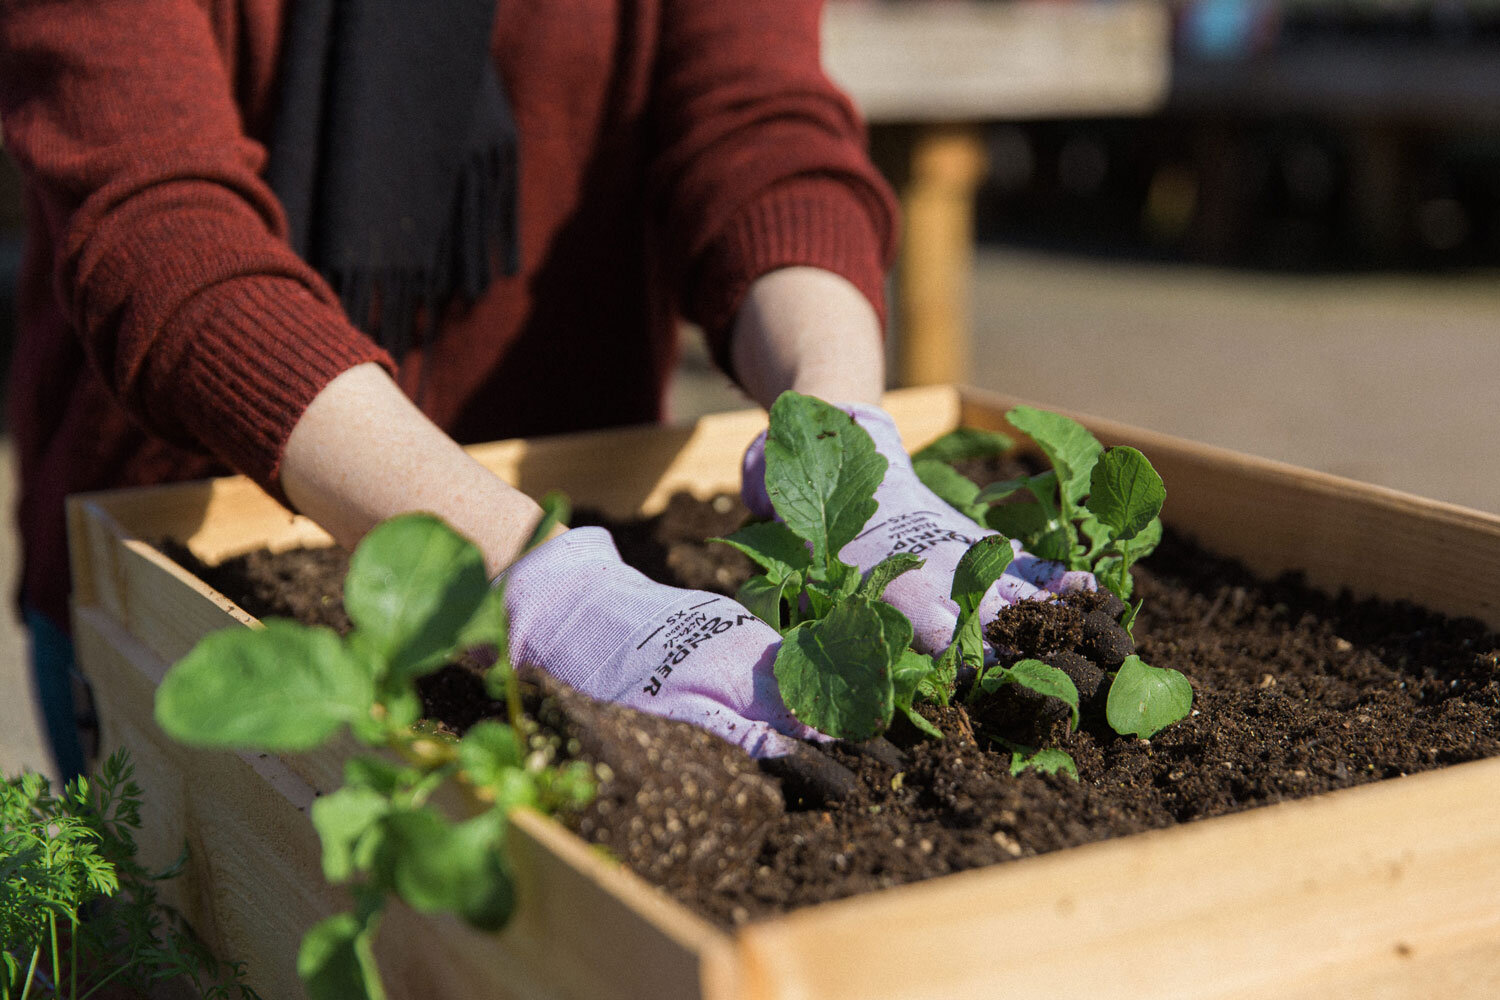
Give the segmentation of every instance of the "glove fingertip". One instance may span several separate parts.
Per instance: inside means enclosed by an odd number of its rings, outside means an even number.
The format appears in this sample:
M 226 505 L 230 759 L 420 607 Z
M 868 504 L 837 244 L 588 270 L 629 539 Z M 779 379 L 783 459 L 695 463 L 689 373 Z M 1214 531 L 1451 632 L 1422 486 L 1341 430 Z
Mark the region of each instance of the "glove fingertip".
M 742 501 L 755 517 L 762 518 L 771 518 L 774 514 L 774 509 L 765 486 L 765 444 L 768 432 L 762 431 L 745 451 L 742 461 L 741 496 Z

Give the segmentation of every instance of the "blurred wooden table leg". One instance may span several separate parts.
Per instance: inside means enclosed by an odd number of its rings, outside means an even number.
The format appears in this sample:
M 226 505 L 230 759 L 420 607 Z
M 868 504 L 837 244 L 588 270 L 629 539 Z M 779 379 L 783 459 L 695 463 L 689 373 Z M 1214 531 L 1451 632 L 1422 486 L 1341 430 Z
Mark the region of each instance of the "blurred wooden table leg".
M 973 267 L 975 194 L 987 168 L 982 129 L 976 124 L 943 124 L 919 127 L 911 133 L 909 172 L 901 191 L 903 214 L 903 246 L 897 268 L 898 296 L 898 378 L 901 385 L 963 383 L 970 360 L 970 285 Z

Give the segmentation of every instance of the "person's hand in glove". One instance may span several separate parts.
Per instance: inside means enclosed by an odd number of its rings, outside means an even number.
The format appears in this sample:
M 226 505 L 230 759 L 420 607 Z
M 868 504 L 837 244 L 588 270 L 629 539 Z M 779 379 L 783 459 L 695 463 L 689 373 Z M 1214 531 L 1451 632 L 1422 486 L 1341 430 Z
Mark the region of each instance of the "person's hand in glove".
M 866 404 L 840 405 L 873 440 L 877 451 L 888 461 L 887 471 L 875 494 L 878 508 L 861 533 L 838 553 L 840 559 L 866 573 L 890 555 L 902 552 L 919 556 L 924 564 L 896 578 L 885 590 L 884 599 L 908 616 L 914 628 L 914 647 L 923 652 L 938 653 L 950 644 L 957 618 L 957 607 L 950 597 L 954 572 L 963 553 L 980 538 L 996 534 L 955 510 L 919 481 L 892 418 L 879 407 Z M 1091 573 L 1069 571 L 1060 563 L 1040 559 L 1022 550 L 1019 542 L 1012 542 L 1016 557 L 979 606 L 981 621 L 988 624 L 1002 607 L 1024 599 L 1045 597 L 1071 590 L 1096 588 Z M 750 445 L 743 463 L 742 498 L 753 514 L 762 517 L 776 516 L 765 487 L 765 433 Z
M 539 669 L 588 696 L 703 727 L 758 758 L 779 762 L 768 769 L 792 781 L 797 793 L 819 798 L 839 797 L 853 785 L 853 774 L 798 740 L 827 739 L 791 716 L 782 700 L 772 668 L 781 637 L 733 599 L 708 592 L 679 589 L 659 584 L 623 563 L 606 529 L 584 526 L 563 533 L 523 556 L 500 577 L 510 615 L 511 658 L 520 670 Z

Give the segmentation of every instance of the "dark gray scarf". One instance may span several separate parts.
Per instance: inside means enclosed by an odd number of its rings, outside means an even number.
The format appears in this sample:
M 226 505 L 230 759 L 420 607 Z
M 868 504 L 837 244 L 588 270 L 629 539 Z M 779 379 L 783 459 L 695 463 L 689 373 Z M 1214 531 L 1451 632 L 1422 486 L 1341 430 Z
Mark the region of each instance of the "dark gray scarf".
M 289 0 L 277 112 L 269 148 L 268 181 L 287 211 L 293 247 L 332 284 L 351 320 L 397 357 L 434 326 L 442 308 L 454 299 L 476 300 L 497 272 L 517 272 L 517 134 L 507 97 L 489 54 L 496 0 Z

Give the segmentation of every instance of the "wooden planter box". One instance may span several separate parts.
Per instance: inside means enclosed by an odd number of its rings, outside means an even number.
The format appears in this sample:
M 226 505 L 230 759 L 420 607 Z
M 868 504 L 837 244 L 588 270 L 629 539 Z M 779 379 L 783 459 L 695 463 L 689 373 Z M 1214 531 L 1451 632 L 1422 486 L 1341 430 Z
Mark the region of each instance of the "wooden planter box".
M 919 883 L 807 909 L 727 933 L 706 923 L 542 816 L 520 815 L 512 847 L 523 903 L 512 927 L 492 937 L 397 908 L 382 928 L 378 949 L 393 997 L 700 998 L 723 1000 L 1003 997 L 1500 997 L 1500 759 L 1490 759 Z M 328 540 L 312 523 L 291 515 L 242 478 L 78 497 L 70 508 L 78 654 L 100 697 L 105 747 L 129 746 L 147 793 L 144 818 L 156 856 L 168 860 L 186 838 L 193 861 L 175 890 L 190 919 L 220 953 L 250 961 L 251 980 L 268 998 L 301 996 L 293 961 L 302 931 L 343 902 L 323 881 L 307 805 L 339 782 L 339 751 L 289 757 L 196 751 L 168 741 L 153 723 L 153 693 L 166 668 L 211 629 L 253 623 L 251 617 L 153 548 L 150 541 L 174 536 L 209 562 L 265 545 L 281 548 Z M 1102 421 L 1084 419 L 1106 443 L 1130 443 L 1146 451 L 1169 485 L 1168 522 L 1263 573 L 1302 568 L 1314 585 L 1418 602 L 1500 628 L 1500 518 Z M 739 454 L 765 419 L 755 411 L 709 417 L 692 427 L 634 429 L 476 447 L 475 456 L 526 490 L 565 489 L 574 499 L 619 515 L 658 510 L 675 489 L 704 495 L 737 488 Z M 940 388 L 894 392 L 887 401 L 913 448 L 959 423 L 1005 429 L 1003 414 L 1015 401 L 966 389 Z

